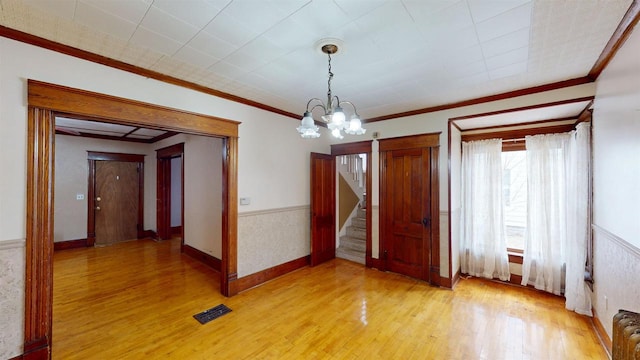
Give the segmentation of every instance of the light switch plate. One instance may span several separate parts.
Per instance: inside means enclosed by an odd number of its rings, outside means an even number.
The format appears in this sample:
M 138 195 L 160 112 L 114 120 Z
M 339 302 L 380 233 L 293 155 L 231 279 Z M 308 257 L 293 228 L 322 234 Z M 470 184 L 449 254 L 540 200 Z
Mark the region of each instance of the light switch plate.
M 240 200 L 240 205 L 249 205 L 250 203 L 250 198 L 248 197 L 241 197 Z

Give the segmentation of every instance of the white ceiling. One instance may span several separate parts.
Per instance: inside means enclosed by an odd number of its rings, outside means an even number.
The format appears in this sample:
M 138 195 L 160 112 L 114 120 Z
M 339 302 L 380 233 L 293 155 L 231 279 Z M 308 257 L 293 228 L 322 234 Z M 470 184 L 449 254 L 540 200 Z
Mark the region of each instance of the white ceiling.
M 0 0 L 0 24 L 58 42 L 245 98 L 290 112 L 302 114 L 308 98 L 325 96 L 327 83 L 327 58 L 313 46 L 320 38 L 333 37 L 343 40 L 345 45 L 332 61 L 334 95 L 354 103 L 364 119 L 470 99 L 585 76 L 589 72 L 630 5 L 632 0 L 529 1 L 525 0 L 313 0 Z
M 161 130 L 144 128 L 136 126 L 132 126 L 92 121 L 83 120 L 60 117 L 56 117 L 55 122 L 56 132 L 65 135 L 84 136 L 93 137 L 97 136 L 108 139 L 127 141 L 153 142 L 156 138 L 165 136 L 169 132 Z
M 462 131 L 490 127 L 498 125 L 502 126 L 553 120 L 561 120 L 569 118 L 575 119 L 569 122 L 576 122 L 579 116 L 590 104 L 592 100 L 585 100 L 556 105 L 552 105 L 531 109 L 526 109 L 502 112 L 498 114 L 484 115 L 454 121 Z M 552 126 L 557 124 L 554 122 L 550 122 L 546 124 L 539 124 L 536 126 Z

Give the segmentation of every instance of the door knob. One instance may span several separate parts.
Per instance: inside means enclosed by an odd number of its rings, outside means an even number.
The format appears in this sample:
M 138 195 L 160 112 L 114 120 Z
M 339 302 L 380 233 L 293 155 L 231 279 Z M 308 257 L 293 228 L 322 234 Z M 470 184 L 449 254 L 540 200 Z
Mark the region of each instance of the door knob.
M 101 201 L 101 197 L 97 196 L 99 197 L 96 197 L 96 201 L 99 202 Z
M 424 225 L 422 226 L 429 227 L 430 223 L 430 218 L 426 217 L 422 219 L 422 223 Z
M 95 206 L 97 207 L 94 209 L 99 211 L 100 209 L 100 207 L 99 206 Z

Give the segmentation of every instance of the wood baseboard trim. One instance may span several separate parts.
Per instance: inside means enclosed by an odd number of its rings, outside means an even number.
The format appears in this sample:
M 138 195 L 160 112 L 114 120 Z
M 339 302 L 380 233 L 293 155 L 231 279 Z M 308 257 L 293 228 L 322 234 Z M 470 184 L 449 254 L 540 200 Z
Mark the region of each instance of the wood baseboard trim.
M 453 289 L 460 279 L 460 270 L 458 270 L 454 275 L 452 278 L 442 277 L 441 275 L 440 280 L 440 286 L 446 288 Z
M 206 265 L 219 272 L 221 271 L 221 260 L 213 256 L 195 248 L 185 244 L 182 248 L 183 253 L 195 259 L 200 261 Z
M 143 230 L 145 231 L 140 231 L 138 234 L 138 239 L 149 238 L 154 240 L 158 238 L 156 231 L 152 230 Z
M 182 226 L 174 226 L 169 230 L 171 230 L 171 234 L 176 235 L 178 235 L 182 233 Z
M 254 287 L 298 269 L 309 265 L 310 261 L 310 256 L 306 256 L 278 265 L 238 279 L 233 282 L 234 286 L 234 290 L 238 293 L 242 291 L 247 290 Z
M 69 240 L 58 242 L 54 242 L 54 251 L 64 250 L 71 249 L 89 247 L 88 242 L 86 238 L 84 239 Z
M 594 329 L 600 340 L 602 345 L 607 353 L 610 360 L 612 357 L 612 341 L 609 337 L 595 310 L 596 309 L 592 309 L 593 315 L 592 322 Z

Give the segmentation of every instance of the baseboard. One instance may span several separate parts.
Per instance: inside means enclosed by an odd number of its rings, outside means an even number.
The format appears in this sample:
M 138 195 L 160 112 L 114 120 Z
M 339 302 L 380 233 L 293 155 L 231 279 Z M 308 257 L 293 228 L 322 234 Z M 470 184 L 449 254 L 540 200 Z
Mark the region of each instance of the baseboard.
M 153 230 L 146 230 L 138 232 L 138 238 L 141 239 L 145 238 L 156 239 L 158 238 L 157 233 Z
M 182 232 L 182 226 L 173 226 L 175 227 L 171 227 L 171 234 L 176 235 L 180 235 Z
M 440 286 L 446 288 L 453 289 L 460 279 L 460 272 L 459 270 L 454 274 L 453 278 L 444 277 L 440 276 Z
M 593 314 L 592 321 L 594 329 L 607 353 L 610 360 L 612 357 L 612 341 L 609 337 L 595 310 L 596 309 L 592 309 Z
M 213 256 L 195 248 L 185 244 L 182 248 L 183 253 L 197 260 L 201 261 L 201 262 L 219 272 L 220 272 L 221 268 L 221 260 Z
M 71 249 L 79 248 L 83 248 L 88 246 L 88 242 L 86 238 L 83 239 L 69 240 L 58 242 L 54 242 L 54 251 L 64 250 Z
M 268 269 L 263 270 L 253 274 L 240 278 L 233 282 L 234 290 L 238 293 L 256 286 L 286 274 L 293 271 L 309 265 L 310 261 L 310 256 L 305 256 L 300 258 L 284 263 Z

